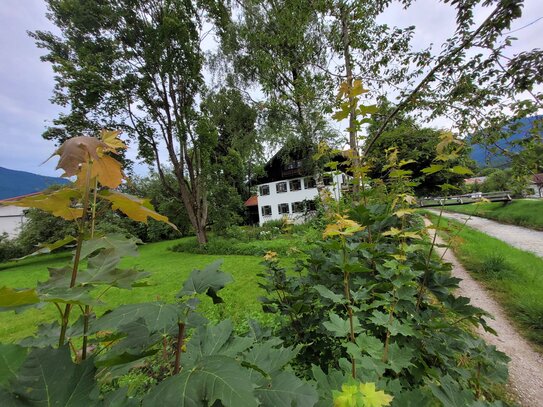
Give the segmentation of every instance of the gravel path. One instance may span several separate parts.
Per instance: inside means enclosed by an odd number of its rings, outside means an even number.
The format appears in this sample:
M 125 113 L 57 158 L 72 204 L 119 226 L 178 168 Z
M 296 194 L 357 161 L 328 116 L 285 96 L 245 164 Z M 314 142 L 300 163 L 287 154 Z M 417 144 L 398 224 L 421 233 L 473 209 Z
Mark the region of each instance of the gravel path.
M 538 231 L 523 227 L 505 224 L 479 217 L 456 213 L 446 212 L 444 211 L 442 216 L 456 220 L 463 223 L 469 218 L 467 225 L 471 227 L 503 241 L 519 249 L 531 252 L 543 258 L 543 231 Z M 439 210 L 431 210 L 434 214 L 439 214 Z
M 499 334 L 495 336 L 486 332 L 482 329 L 478 329 L 478 333 L 486 342 L 495 346 L 499 350 L 508 355 L 511 360 L 509 364 L 509 384 L 512 391 L 517 395 L 517 399 L 522 407 L 543 407 L 543 356 L 533 351 L 527 341 L 518 334 L 507 318 L 499 304 L 495 302 L 481 285 L 473 279 L 455 257 L 450 249 L 445 254 L 444 260 L 453 264 L 452 275 L 462 280 L 459 284 L 458 294 L 470 298 L 473 305 L 483 309 L 495 317 L 487 323 Z M 436 247 L 437 252 L 442 254 L 445 248 Z M 443 240 L 437 236 L 437 244 L 443 244 Z M 428 226 L 429 221 L 425 220 Z M 434 233 L 431 229 L 430 233 Z

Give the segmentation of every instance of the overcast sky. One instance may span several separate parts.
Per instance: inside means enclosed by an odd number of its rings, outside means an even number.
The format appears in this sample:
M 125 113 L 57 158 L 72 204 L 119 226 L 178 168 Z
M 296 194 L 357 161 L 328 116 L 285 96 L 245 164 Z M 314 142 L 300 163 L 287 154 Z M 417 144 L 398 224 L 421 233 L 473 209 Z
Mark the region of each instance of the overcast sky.
M 0 166 L 8 168 L 46 175 L 60 175 L 61 171 L 55 171 L 56 160 L 40 165 L 52 152 L 54 148 L 53 143 L 41 139 L 42 132 L 61 109 L 49 102 L 54 85 L 54 74 L 49 64 L 41 62 L 39 58 L 43 51 L 38 49 L 31 38 L 26 34 L 27 30 L 55 30 L 45 16 L 46 8 L 43 0 L 0 0 Z M 454 32 L 454 12 L 450 7 L 434 0 L 419 0 L 407 11 L 397 7 L 387 10 L 380 19 L 391 25 L 405 26 L 413 25 L 417 27 L 415 41 L 416 47 L 425 47 L 433 42 L 438 48 L 442 40 Z M 514 33 L 518 40 L 511 51 L 515 52 L 543 47 L 543 19 Z M 543 0 L 526 0 L 522 18 L 515 21 L 512 31 L 518 29 L 543 16 Z M 137 166 L 136 171 L 141 174 L 145 173 L 145 166 Z M 483 10 L 477 20 L 483 20 L 487 13 Z

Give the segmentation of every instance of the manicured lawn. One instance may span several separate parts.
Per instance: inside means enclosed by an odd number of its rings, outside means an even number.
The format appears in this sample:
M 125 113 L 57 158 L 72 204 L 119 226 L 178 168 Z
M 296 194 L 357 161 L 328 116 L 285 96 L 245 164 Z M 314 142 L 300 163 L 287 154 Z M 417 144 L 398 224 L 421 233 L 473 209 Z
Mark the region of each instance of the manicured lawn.
M 257 283 L 257 274 L 262 270 L 261 257 L 234 255 L 207 255 L 173 252 L 168 249 L 181 240 L 147 244 L 140 247 L 140 256 L 124 259 L 121 265 L 125 267 L 135 267 L 151 272 L 150 282 L 154 285 L 147 287 L 140 287 L 130 290 L 110 289 L 103 298 L 107 305 L 96 309 L 98 313 L 102 313 L 108 308 L 123 304 L 157 300 L 173 301 L 183 282 L 193 269 L 199 269 L 218 259 L 224 259 L 222 270 L 231 274 L 235 281 L 223 290 L 221 295 L 225 303 L 218 306 L 213 305 L 207 298 L 203 299 L 201 306 L 208 318 L 213 319 L 223 317 L 232 319 L 239 329 L 243 329 L 248 318 L 258 319 L 262 322 L 271 322 L 271 316 L 262 313 L 258 297 L 264 295 Z M 47 267 L 58 267 L 66 264 L 70 259 L 68 252 L 27 259 L 17 263 L 0 264 L 0 285 L 12 287 L 33 287 L 37 282 L 47 280 Z M 31 309 L 19 314 L 7 312 L 1 314 L 0 325 L 0 342 L 9 342 L 32 334 L 39 323 L 57 318 L 58 314 L 53 304 L 41 310 Z
M 482 282 L 485 286 L 501 304 L 513 322 L 519 327 L 521 332 L 542 350 L 543 344 L 543 259 L 533 254 L 514 248 L 499 240 L 468 227 L 464 226 L 457 235 L 461 223 L 451 220 L 442 219 L 439 226 L 446 229 L 439 232 L 447 239 L 453 237 L 452 247 L 458 258 L 474 278 Z M 432 214 L 430 218 L 434 224 L 438 221 L 436 216 Z
M 543 230 L 543 199 L 537 200 L 531 200 L 526 199 L 522 200 L 515 200 L 504 205 L 502 202 L 496 202 L 475 204 L 452 206 L 445 208 L 449 211 L 474 215 L 496 220 L 505 223 L 528 227 L 534 229 Z

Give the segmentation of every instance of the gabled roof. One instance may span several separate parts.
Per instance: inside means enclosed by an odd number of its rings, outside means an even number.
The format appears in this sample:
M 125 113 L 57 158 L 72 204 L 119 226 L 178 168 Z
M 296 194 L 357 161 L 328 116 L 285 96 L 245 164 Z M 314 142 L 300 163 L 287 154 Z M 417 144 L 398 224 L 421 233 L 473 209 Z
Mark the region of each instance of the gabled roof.
M 245 201 L 244 206 L 248 207 L 253 206 L 258 206 L 258 196 L 256 195 L 254 195 Z

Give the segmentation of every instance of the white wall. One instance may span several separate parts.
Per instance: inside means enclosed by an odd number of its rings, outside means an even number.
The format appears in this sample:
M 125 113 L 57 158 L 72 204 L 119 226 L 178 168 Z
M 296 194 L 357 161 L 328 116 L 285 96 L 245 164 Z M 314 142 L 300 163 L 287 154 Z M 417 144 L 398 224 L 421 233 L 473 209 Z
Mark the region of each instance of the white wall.
M 303 221 L 304 213 L 293 213 L 292 203 L 297 202 L 301 202 L 305 200 L 314 200 L 318 195 L 317 187 L 308 189 L 305 188 L 304 177 L 261 184 L 258 187 L 258 205 L 259 221 L 260 225 L 271 220 L 280 220 L 286 215 L 290 219 L 296 222 Z M 344 174 L 331 174 L 333 178 L 333 184 L 326 187 L 332 194 L 337 201 L 341 196 L 341 190 L 343 183 Z M 302 184 L 302 189 L 297 191 L 290 191 L 290 181 L 300 180 Z M 279 210 L 278 205 L 286 202 L 289 206 L 289 214 L 279 214 Z M 287 192 L 279 193 L 276 190 L 276 185 L 281 182 L 287 182 Z M 270 195 L 260 195 L 260 187 L 263 185 L 269 185 Z M 262 206 L 271 206 L 272 215 L 266 216 L 262 215 Z
M 0 234 L 7 233 L 11 239 L 17 237 L 23 224 L 25 220 L 24 213 L 25 208 L 13 206 L 0 206 Z

